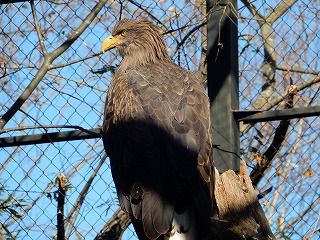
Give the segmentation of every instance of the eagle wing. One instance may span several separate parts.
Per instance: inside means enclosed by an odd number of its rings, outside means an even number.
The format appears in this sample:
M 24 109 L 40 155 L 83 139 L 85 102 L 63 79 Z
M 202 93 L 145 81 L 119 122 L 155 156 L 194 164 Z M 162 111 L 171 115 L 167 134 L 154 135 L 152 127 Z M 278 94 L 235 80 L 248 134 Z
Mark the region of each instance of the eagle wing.
M 165 63 L 116 73 L 108 91 L 103 129 L 104 135 L 103 139 L 106 151 L 110 158 L 111 168 L 121 207 L 136 219 L 141 221 L 141 225 L 148 238 L 155 239 L 160 235 L 167 233 L 171 226 L 173 212 L 184 212 L 190 203 L 195 205 L 199 229 L 209 227 L 210 214 L 213 185 L 212 143 L 211 136 L 209 110 L 209 101 L 205 91 L 194 73 L 187 71 L 172 63 Z

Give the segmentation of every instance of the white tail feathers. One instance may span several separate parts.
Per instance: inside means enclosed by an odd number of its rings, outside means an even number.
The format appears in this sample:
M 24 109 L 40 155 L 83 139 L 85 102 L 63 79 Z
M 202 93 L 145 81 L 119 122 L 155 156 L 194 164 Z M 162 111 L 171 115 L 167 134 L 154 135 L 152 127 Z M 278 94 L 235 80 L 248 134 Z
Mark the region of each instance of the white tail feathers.
M 186 211 L 181 214 L 179 214 L 174 211 L 173 218 L 172 226 L 170 231 L 165 235 L 164 239 L 167 240 L 196 240 L 197 238 L 197 227 L 195 211 L 192 205 L 190 207 L 186 209 Z

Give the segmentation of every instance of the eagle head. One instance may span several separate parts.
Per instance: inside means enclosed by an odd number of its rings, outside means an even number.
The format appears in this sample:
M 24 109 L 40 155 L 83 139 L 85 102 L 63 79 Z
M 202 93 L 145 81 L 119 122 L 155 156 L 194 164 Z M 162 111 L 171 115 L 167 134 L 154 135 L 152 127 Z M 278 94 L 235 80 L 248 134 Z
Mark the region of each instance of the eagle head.
M 141 18 L 139 19 L 124 19 L 116 24 L 112 31 L 112 35 L 105 39 L 102 45 L 102 52 L 105 52 L 111 49 L 116 48 L 125 61 L 130 59 L 130 63 L 139 63 L 139 65 L 144 65 L 148 63 L 153 63 L 159 60 L 169 59 L 164 41 L 163 42 L 162 36 L 158 27 L 150 22 L 145 18 Z

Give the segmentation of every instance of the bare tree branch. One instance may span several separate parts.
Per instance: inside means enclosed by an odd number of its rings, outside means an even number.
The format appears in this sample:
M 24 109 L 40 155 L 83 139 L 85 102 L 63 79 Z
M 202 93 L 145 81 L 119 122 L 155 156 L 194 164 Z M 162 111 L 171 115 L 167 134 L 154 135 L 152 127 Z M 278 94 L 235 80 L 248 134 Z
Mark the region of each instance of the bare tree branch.
M 297 222 L 301 221 L 301 220 L 304 216 L 318 205 L 320 204 L 320 198 L 319 198 L 316 200 L 303 211 L 300 213 L 299 213 L 298 217 L 293 220 L 289 223 L 287 225 L 291 227 L 293 227 Z
M 261 161 L 257 161 L 257 163 L 253 170 L 251 171 L 250 176 L 252 183 L 252 184 L 255 188 L 257 185 L 263 177 L 265 172 L 270 168 L 272 161 L 276 155 L 279 151 L 283 143 L 286 138 L 287 131 L 289 127 L 290 123 L 290 120 L 283 120 L 276 129 L 275 132 L 274 137 L 272 142 L 266 151 L 261 157 Z M 296 92 L 293 92 L 289 93 L 286 105 L 286 109 L 294 107 L 293 106 L 293 99 Z
M 256 16 L 255 20 L 260 21 L 262 21 L 264 19 L 262 15 L 260 13 L 252 3 L 250 0 L 241 0 L 242 2 L 248 9 L 255 18 Z
M 54 182 L 53 182 L 49 184 L 48 185 L 34 200 L 23 209 L 23 212 L 20 213 L 21 217 L 22 220 L 23 216 L 27 215 L 30 210 L 36 205 L 38 201 L 49 194 L 50 194 L 50 191 L 56 186 Z M 83 161 L 79 162 L 77 165 L 73 166 L 72 171 L 68 172 L 67 177 L 69 179 L 70 179 L 77 174 L 78 174 L 82 167 L 83 167 L 86 165 L 88 157 Z M 13 219 L 9 221 L 4 225 L 6 227 L 11 225 L 14 222 L 18 220 Z M 28 175 L 26 175 L 23 180 L 28 178 Z M 19 185 L 23 184 L 20 181 Z
M 98 52 L 100 53 L 96 53 L 92 55 L 79 59 L 72 61 L 69 62 L 64 64 L 51 65 L 49 69 L 50 70 L 54 69 L 61 68 L 72 65 L 76 63 L 78 63 L 92 58 L 98 56 L 102 54 L 102 52 Z
M 40 48 L 45 58 L 48 54 L 46 48 L 44 44 L 44 43 L 41 31 L 39 24 L 38 18 L 37 17 L 35 5 L 33 0 L 31 0 L 30 3 L 32 11 L 32 13 L 34 20 L 35 27 L 39 42 Z
M 136 1 L 134 0 L 127 0 L 138 8 L 145 12 L 155 21 L 159 24 L 165 27 L 165 26 L 162 21 L 161 21 L 149 11 L 142 5 Z
M 68 81 L 76 83 L 79 86 L 83 86 L 87 87 L 91 89 L 97 90 L 97 91 L 105 93 L 106 91 L 106 90 L 102 88 L 98 88 L 97 86 L 88 84 L 87 81 L 77 81 L 77 80 L 66 76 L 62 74 L 55 74 L 50 71 L 48 71 L 47 74 L 53 77 L 62 78 Z M 52 83 L 55 83 L 59 85 L 60 83 L 54 79 L 53 78 Z M 109 81 L 106 81 L 106 83 L 109 83 Z M 88 105 L 91 107 L 93 106 Z
M 284 1 L 280 1 L 279 5 L 274 9 L 273 10 L 270 14 L 265 17 L 266 21 L 269 22 L 273 23 L 277 20 L 288 10 L 299 0 L 282 0 Z
M 206 89 L 207 85 L 207 64 L 206 60 L 207 48 L 207 26 L 205 25 L 201 27 L 201 57 L 199 67 L 199 73 L 202 84 L 205 86 Z M 200 7 L 201 13 L 204 16 L 206 16 L 206 1 L 203 0 Z
M 69 34 L 67 40 L 59 46 L 56 50 L 51 53 L 49 58 L 52 58 L 52 61 L 50 63 L 68 49 L 79 37 L 86 29 L 89 26 L 100 11 L 107 2 L 107 0 L 100 0 L 83 21 L 80 26 Z
M 76 30 L 71 33 L 66 41 L 60 45 L 57 49 L 50 53 L 46 56 L 44 61 L 37 73 L 30 83 L 19 97 L 10 108 L 2 117 L 0 120 L 0 129 L 3 129 L 7 123 L 15 114 L 21 107 L 24 103 L 30 96 L 33 91 L 38 85 L 41 81 L 47 72 L 52 67 L 51 65 L 53 61 L 70 47 L 78 38 L 91 23 L 96 16 L 103 7 L 106 4 L 107 0 L 100 0 L 96 5 L 82 23 Z
M 296 87 L 296 91 L 298 92 L 315 84 L 320 82 L 320 72 L 318 75 L 308 79 L 308 80 L 302 82 L 301 84 L 295 85 Z M 263 109 L 264 110 L 266 111 L 271 109 L 273 107 L 277 105 L 284 100 L 285 100 L 288 95 L 285 92 L 281 94 L 281 96 L 271 99 L 266 104 Z
M 268 100 L 265 104 L 261 110 L 267 111 L 269 110 L 283 101 L 288 97 L 288 91 L 284 91 L 284 92 L 280 94 L 280 96 L 273 98 L 268 99 Z M 298 92 L 302 90 L 320 82 L 320 74 L 319 72 L 316 76 L 312 77 L 305 81 L 302 81 L 302 83 L 294 86 L 296 86 L 296 91 Z M 246 133 L 248 132 L 252 125 L 240 123 L 240 132 L 241 136 Z
M 290 124 L 290 120 L 285 120 L 280 122 L 279 126 L 277 127 L 271 144 L 268 148 L 266 152 L 261 156 L 258 157 L 262 159 L 256 164 L 256 165 L 250 174 L 250 177 L 252 181 L 253 186 L 256 187 L 257 185 L 263 177 L 265 172 L 270 168 L 272 161 L 276 155 L 285 139 L 288 128 Z
M 277 188 L 273 194 L 273 199 L 270 205 L 271 206 L 269 210 L 269 223 L 272 224 L 272 216 L 274 216 L 275 211 L 278 211 L 277 207 L 279 206 L 277 203 L 279 199 L 280 198 L 281 198 L 283 194 L 283 190 L 286 186 L 286 180 L 290 174 L 291 165 L 295 154 L 294 154 L 297 150 L 299 141 L 301 141 L 303 128 L 302 127 L 302 119 L 301 119 L 297 122 L 299 122 L 299 126 L 297 132 L 298 137 L 296 138 L 294 143 L 291 145 L 293 146 L 289 154 L 287 154 L 286 158 L 286 162 L 284 162 L 284 170 L 282 174 L 281 172 L 281 176 L 283 180 L 281 181 L 280 182 Z M 281 215 L 281 219 L 280 221 L 284 219 Z M 279 226 L 282 228 L 283 230 L 283 226 Z
M 46 58 L 36 75 L 20 96 L 9 109 L 1 118 L 0 121 L 0 129 L 4 129 L 3 128 L 7 123 L 21 107 L 24 103 L 29 97 L 34 89 L 35 89 L 42 79 L 48 70 L 48 67 L 47 67 L 49 63 L 48 58 Z
M 108 221 L 98 234 L 94 239 L 97 240 L 121 240 L 121 238 L 124 232 L 130 224 L 131 222 L 129 215 L 126 213 L 120 208 L 118 208 L 116 212 L 114 214 Z
M 287 10 L 291 8 L 297 0 L 286 0 L 281 2 L 269 15 L 265 16 L 259 13 L 258 9 L 254 6 L 250 0 L 242 0 L 243 3 L 249 10 L 256 19 L 260 27 L 261 33 L 261 37 L 263 41 L 264 51 L 264 60 L 262 68 L 263 78 L 261 92 L 259 96 L 252 104 L 252 108 L 257 109 L 265 110 L 269 110 L 271 107 L 270 101 L 275 101 L 271 98 L 275 91 L 276 82 L 275 75 L 277 67 L 277 53 L 275 49 L 274 35 L 272 26 L 275 21 L 284 14 Z M 243 134 L 247 132 L 252 126 L 241 124 L 240 127 L 240 132 Z
M 6 168 L 9 163 L 13 160 L 15 156 L 19 151 L 19 147 L 15 147 L 13 152 L 9 155 L 3 163 L 1 163 L 0 173 L 0 177 L 1 176 L 3 172 Z
M 275 48 L 273 32 L 272 26 L 273 22 L 265 20 L 267 18 L 263 16 L 249 0 L 242 0 L 242 1 L 256 19 L 260 27 L 261 33 L 261 37 L 263 42 L 264 50 L 264 60 L 262 69 L 263 75 L 262 90 L 260 95 L 252 105 L 254 109 L 263 109 L 266 103 L 270 97 L 274 92 L 274 87 L 276 82 L 275 75 L 276 62 L 277 58 Z
M 277 65 L 276 68 L 278 70 L 286 71 L 291 72 L 306 74 L 319 75 L 320 77 L 320 72 L 318 71 L 313 70 L 309 69 L 298 68 L 296 67 L 294 68 L 281 66 Z
M 90 187 L 92 183 L 98 172 L 104 163 L 108 155 L 104 154 L 100 161 L 98 165 L 94 170 L 79 195 L 68 215 L 65 222 L 65 226 L 67 229 L 68 225 L 70 225 L 67 232 L 66 237 L 66 239 L 69 239 L 72 233 L 73 228 L 74 230 L 74 225 L 77 218 L 79 214 L 85 198 L 88 193 Z
M 193 33 L 207 24 L 207 21 L 205 20 L 198 25 L 193 28 L 189 31 L 188 32 L 183 38 L 181 41 L 177 42 L 177 46 L 174 52 L 173 52 L 172 56 L 176 54 L 179 50 Z

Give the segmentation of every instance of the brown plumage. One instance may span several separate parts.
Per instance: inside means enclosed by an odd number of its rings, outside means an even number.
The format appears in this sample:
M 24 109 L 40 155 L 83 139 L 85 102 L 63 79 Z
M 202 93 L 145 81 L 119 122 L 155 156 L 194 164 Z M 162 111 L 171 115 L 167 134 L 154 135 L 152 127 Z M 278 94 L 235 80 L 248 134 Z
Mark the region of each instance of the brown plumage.
M 186 212 L 191 220 L 196 220 L 196 239 L 200 239 L 209 229 L 212 204 L 213 180 L 212 142 L 211 136 L 208 98 L 205 91 L 195 73 L 186 70 L 173 63 L 167 54 L 165 45 L 157 27 L 145 19 L 124 19 L 116 24 L 110 37 L 105 40 L 102 46 L 102 52 L 116 47 L 123 59 L 110 84 L 106 101 L 103 128 L 103 139 L 105 150 L 110 158 L 112 174 L 122 209 L 130 214 L 133 223 L 139 239 L 165 239 L 176 232 L 188 232 L 190 225 L 181 226 L 176 230 L 172 223 L 174 217 L 182 215 Z

